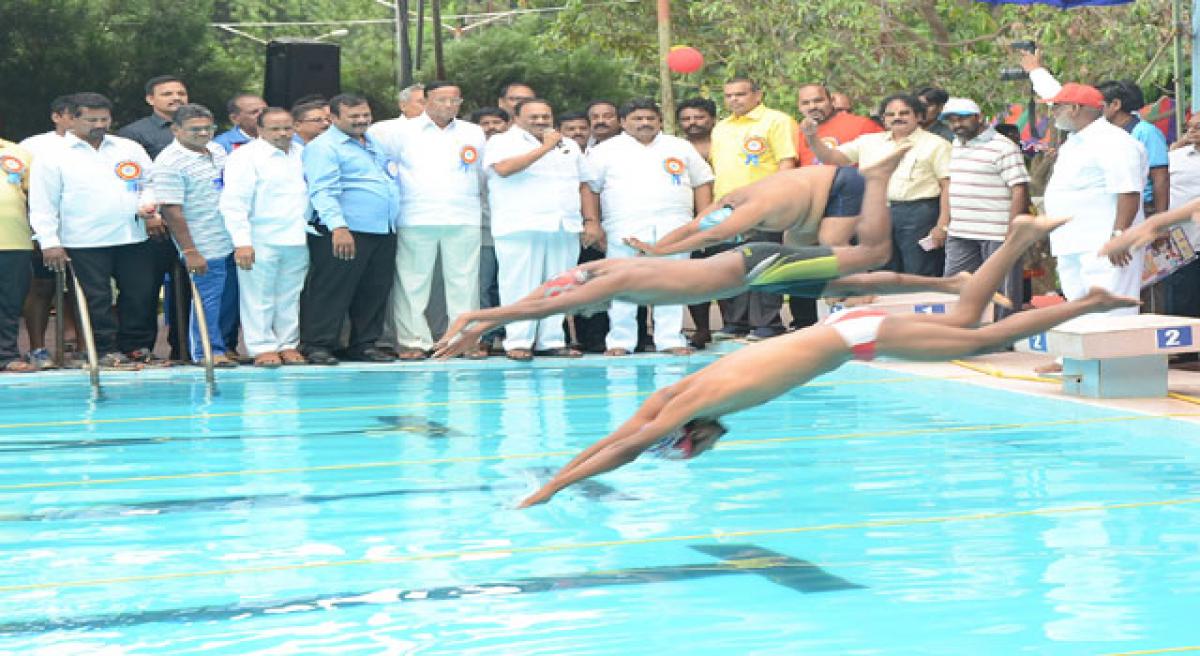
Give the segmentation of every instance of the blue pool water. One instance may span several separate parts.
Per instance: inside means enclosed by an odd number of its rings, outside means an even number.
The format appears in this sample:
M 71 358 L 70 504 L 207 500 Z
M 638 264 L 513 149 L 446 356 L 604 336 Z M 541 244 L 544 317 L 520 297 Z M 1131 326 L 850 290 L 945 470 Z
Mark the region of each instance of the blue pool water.
M 689 463 L 644 460 L 563 493 L 547 506 L 519 512 L 512 506 L 572 455 L 627 419 L 647 393 L 705 362 L 647 358 L 513 365 L 223 372 L 218 396 L 209 396 L 195 370 L 108 376 L 104 400 L 93 402 L 77 374 L 12 382 L 0 386 L 0 654 L 950 654 L 1098 654 L 1200 645 L 1195 622 L 1200 603 L 1200 437 L 1197 425 L 852 365 L 762 407 L 729 418 L 730 432 L 716 451 Z

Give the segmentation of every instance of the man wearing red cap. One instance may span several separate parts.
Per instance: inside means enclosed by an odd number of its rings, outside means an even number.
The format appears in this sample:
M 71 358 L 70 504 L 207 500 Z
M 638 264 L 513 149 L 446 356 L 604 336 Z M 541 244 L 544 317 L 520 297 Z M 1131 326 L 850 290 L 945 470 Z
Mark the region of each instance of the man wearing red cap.
M 1057 257 L 1060 283 L 1065 296 L 1072 300 L 1082 297 L 1091 286 L 1100 286 L 1121 295 L 1138 296 L 1142 266 L 1142 251 L 1119 253 L 1105 258 L 1095 254 L 1104 242 L 1144 219 L 1141 195 L 1148 173 L 1147 153 L 1135 138 L 1103 118 L 1104 98 L 1098 89 L 1086 85 L 1069 83 L 1048 100 L 1056 127 L 1072 134 L 1059 149 L 1055 168 L 1045 190 L 1045 210 L 1050 216 L 1073 216 L 1076 220 L 1051 235 L 1051 253 Z M 1137 308 L 1132 307 L 1113 310 L 1112 314 L 1136 314 Z

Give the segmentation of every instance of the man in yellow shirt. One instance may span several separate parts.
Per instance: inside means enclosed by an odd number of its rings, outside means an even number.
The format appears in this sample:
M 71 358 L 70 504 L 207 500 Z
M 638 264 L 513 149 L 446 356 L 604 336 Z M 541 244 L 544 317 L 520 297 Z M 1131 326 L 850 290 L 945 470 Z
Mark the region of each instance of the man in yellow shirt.
M 889 182 L 888 199 L 892 215 L 893 260 L 887 268 L 900 272 L 936 277 L 942 275 L 944 263 L 944 244 L 948 234 L 949 215 L 949 175 L 951 143 L 922 129 L 918 122 L 925 110 L 920 99 L 906 94 L 893 94 L 884 99 L 879 106 L 886 132 L 863 135 L 834 148 L 813 137 L 818 125 L 808 118 L 800 126 L 817 157 L 824 163 L 845 166 L 856 164 L 866 167 L 902 146 L 909 145 L 910 149 Z
M 17 372 L 35 371 L 36 367 L 20 358 L 18 347 L 19 324 L 23 304 L 31 282 L 32 243 L 26 201 L 32 155 L 12 142 L 0 138 L 0 371 Z
M 719 121 L 712 131 L 710 156 L 715 175 L 714 198 L 718 200 L 728 192 L 747 185 L 783 169 L 796 168 L 797 155 L 792 137 L 795 122 L 786 114 L 762 105 L 763 91 L 754 81 L 743 77 L 734 77 L 723 86 L 724 103 L 731 115 Z M 721 332 L 726 336 L 742 336 L 749 333 L 753 340 L 779 335 L 784 330 L 779 315 L 782 299 L 779 295 L 751 292 L 720 302 L 725 326 Z M 754 231 L 746 236 L 747 240 L 782 242 L 782 233 Z

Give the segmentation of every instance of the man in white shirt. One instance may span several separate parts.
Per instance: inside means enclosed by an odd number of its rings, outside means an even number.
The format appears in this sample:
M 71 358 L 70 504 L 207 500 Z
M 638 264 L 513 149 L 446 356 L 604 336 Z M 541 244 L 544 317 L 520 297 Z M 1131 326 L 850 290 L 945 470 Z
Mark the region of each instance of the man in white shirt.
M 1044 194 L 1046 213 L 1051 216 L 1073 216 L 1074 220 L 1051 234 L 1051 250 L 1057 261 L 1057 268 L 1062 289 L 1067 299 L 1075 300 L 1085 295 L 1090 287 L 1099 286 L 1120 295 L 1139 296 L 1142 267 L 1142 251 L 1114 255 L 1109 258 L 1096 256 L 1097 250 L 1112 236 L 1143 220 L 1142 190 L 1148 175 L 1148 162 L 1145 150 L 1138 141 L 1103 118 L 1104 98 L 1094 87 L 1072 83 L 1065 86 L 1050 100 L 1056 127 L 1073 133 L 1059 149 L 1054 170 Z M 1137 314 L 1137 308 L 1114 309 L 1111 314 Z
M 18 144 L 36 157 L 42 156 L 47 148 L 56 148 L 62 144 L 62 138 L 70 128 L 73 118 L 72 114 L 74 107 L 71 94 L 55 98 L 50 105 L 50 118 L 54 129 L 49 131 L 28 137 Z
M 1168 154 L 1170 181 L 1170 208 L 1177 208 L 1200 197 L 1200 118 L 1200 114 L 1195 114 L 1187 121 L 1185 133 Z M 1176 271 L 1164 280 L 1166 314 L 1200 317 L 1200 260 L 1196 260 Z M 1190 222 L 1183 227 L 1193 245 L 1200 245 L 1200 226 Z
M 281 108 L 268 108 L 259 117 L 259 138 L 230 154 L 225 169 L 225 184 L 219 200 L 219 209 L 232 240 L 239 287 L 240 316 L 243 338 L 256 366 L 268 367 L 306 363 L 297 349 L 299 341 L 299 301 L 309 263 L 306 242 L 306 228 L 309 209 L 307 186 L 304 177 L 302 154 L 303 146 L 293 143 L 294 123 L 291 113 Z
M 395 118 L 378 121 L 368 129 L 368 134 L 379 141 L 388 138 L 395 138 L 397 132 L 406 121 L 420 117 L 425 111 L 426 107 L 425 85 L 418 83 L 402 89 L 397 95 L 400 115 Z
M 434 346 L 430 328 L 424 313 L 429 300 L 431 282 L 440 252 L 447 313 L 452 316 L 478 308 L 481 207 L 481 180 L 480 159 L 484 150 L 485 135 L 478 125 L 455 118 L 463 100 L 458 87 L 442 81 L 426 84 L 426 113 L 402 124 L 395 133 L 380 135 L 380 147 L 397 164 L 401 203 L 396 258 L 396 276 L 392 294 L 393 314 L 401 359 L 421 359 Z
M 526 295 L 553 274 L 568 270 L 576 265 L 580 247 L 602 242 L 604 235 L 599 223 L 597 202 L 587 187 L 593 176 L 575 142 L 564 139 L 553 127 L 553 110 L 548 102 L 538 99 L 523 101 L 517 105 L 514 124 L 508 131 L 491 137 L 483 162 L 487 176 L 493 235 L 498 262 L 501 303 L 507 305 Z M 578 357 L 580 352 L 566 347 L 561 314 L 537 321 L 519 322 L 508 326 L 504 346 L 509 359 L 530 360 L 535 350 L 550 355 Z
M 634 237 L 645 243 L 654 243 L 662 236 L 688 223 L 698 209 L 706 207 L 712 203 L 713 171 L 688 141 L 661 133 L 662 120 L 660 108 L 650 98 L 627 102 L 619 111 L 623 132 L 588 150 L 587 160 L 595 175 L 591 188 L 599 197 L 603 227 L 608 244 L 607 258 L 625 258 L 638 256 L 639 252 L 624 243 L 625 238 Z M 617 300 L 608 311 L 610 327 L 606 341 L 606 355 L 621 356 L 630 354 L 637 345 L 637 306 Z M 653 313 L 655 346 L 657 350 L 678 355 L 691 354 L 682 332 L 683 306 L 655 306 Z M 687 252 L 666 257 L 685 259 L 689 257 Z
M 35 160 L 31 172 L 30 197 L 30 221 L 43 253 L 44 264 L 52 271 L 65 271 L 68 260 L 78 278 L 88 304 L 96 347 L 105 366 L 130 365 L 128 353 L 152 350 L 156 337 L 157 292 L 161 282 L 155 279 L 153 254 L 147 242 L 147 232 L 165 234 L 165 226 L 154 216 L 153 199 L 146 182 L 152 163 L 143 148 L 134 141 L 106 134 L 111 122 L 111 101 L 96 93 L 76 93 L 71 130 L 63 138 L 63 146 Z M 113 312 L 113 278 L 119 291 L 117 312 Z
M 51 368 L 53 363 L 44 341 L 54 297 L 55 275 L 46 268 L 42 262 L 41 252 L 35 243 L 32 259 L 32 280 L 22 311 L 29 340 L 29 360 L 42 368 Z M 56 149 L 62 146 L 65 133 L 70 129 L 74 104 L 70 95 L 56 97 L 50 104 L 50 119 L 55 129 L 31 136 L 20 142 L 20 146 L 37 158 L 46 155 L 49 149 Z M 74 310 L 75 305 L 74 298 L 66 298 L 61 312 L 65 315 L 69 334 L 73 332 L 77 337 L 66 340 L 70 343 L 75 342 L 79 333 Z

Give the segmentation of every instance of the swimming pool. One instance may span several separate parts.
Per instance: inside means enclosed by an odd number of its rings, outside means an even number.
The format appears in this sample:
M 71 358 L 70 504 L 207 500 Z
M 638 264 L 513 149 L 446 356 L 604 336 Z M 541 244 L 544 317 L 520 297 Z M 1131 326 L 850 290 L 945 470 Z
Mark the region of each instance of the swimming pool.
M 550 505 L 519 512 L 511 507 L 572 455 L 626 419 L 645 395 L 707 361 L 638 357 L 620 361 L 502 363 L 222 372 L 218 396 L 209 396 L 196 369 L 106 376 L 105 399 L 95 403 L 77 374 L 4 382 L 0 396 L 0 654 L 1088 654 L 1162 650 L 1200 644 L 1194 624 L 1200 601 L 1200 445 L 1195 424 L 854 365 L 728 421 L 731 430 L 715 452 L 690 463 L 645 460 L 562 493 Z

